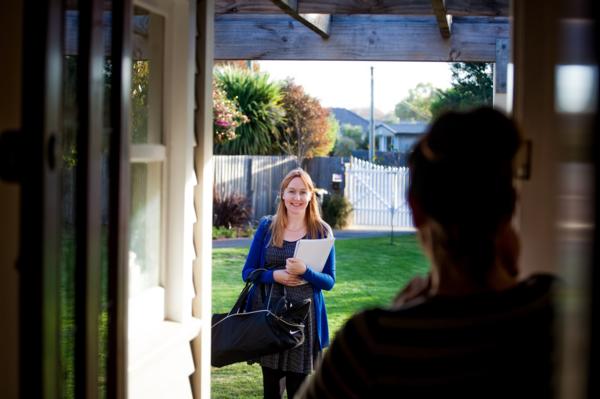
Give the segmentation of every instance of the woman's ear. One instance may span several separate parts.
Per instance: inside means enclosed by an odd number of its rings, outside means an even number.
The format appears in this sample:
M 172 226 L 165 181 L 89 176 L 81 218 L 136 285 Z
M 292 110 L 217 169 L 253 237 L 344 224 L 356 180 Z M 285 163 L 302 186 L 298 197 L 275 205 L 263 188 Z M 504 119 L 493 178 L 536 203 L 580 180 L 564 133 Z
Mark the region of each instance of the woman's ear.
M 423 211 L 421 206 L 414 196 L 415 195 L 408 194 L 408 202 L 412 212 L 413 225 L 417 228 L 421 227 L 425 223 L 426 217 Z

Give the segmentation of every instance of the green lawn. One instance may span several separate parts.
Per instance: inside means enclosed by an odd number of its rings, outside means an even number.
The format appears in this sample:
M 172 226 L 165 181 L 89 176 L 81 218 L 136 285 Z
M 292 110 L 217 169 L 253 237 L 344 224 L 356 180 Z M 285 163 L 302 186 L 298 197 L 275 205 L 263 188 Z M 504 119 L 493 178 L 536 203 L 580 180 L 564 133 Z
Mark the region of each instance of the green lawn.
M 392 246 L 389 237 L 361 239 L 336 240 L 337 270 L 336 283 L 331 292 L 325 292 L 325 296 L 331 337 L 353 313 L 365 308 L 387 305 L 398 290 L 404 286 L 413 275 L 426 273 L 428 266 L 414 235 L 403 235 L 395 238 Z M 241 279 L 241 271 L 248 249 L 213 249 L 213 312 L 224 312 L 229 310 L 243 286 Z M 221 398 L 262 398 L 262 378 L 259 366 L 240 363 L 225 367 L 212 369 L 212 397 L 216 399 Z

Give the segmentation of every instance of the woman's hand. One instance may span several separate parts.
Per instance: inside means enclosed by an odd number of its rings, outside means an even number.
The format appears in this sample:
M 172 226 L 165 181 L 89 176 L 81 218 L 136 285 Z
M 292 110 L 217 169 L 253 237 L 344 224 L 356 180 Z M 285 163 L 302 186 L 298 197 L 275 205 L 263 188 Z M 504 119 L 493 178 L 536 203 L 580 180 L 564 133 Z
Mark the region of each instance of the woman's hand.
M 286 270 L 289 274 L 296 275 L 301 275 L 305 273 L 307 269 L 307 267 L 303 261 L 301 259 L 297 258 L 287 258 L 286 261 Z
M 289 273 L 285 270 L 277 270 L 273 272 L 273 277 L 276 282 L 283 285 L 288 286 L 292 286 L 290 287 L 297 286 L 303 284 L 302 280 L 297 276 Z

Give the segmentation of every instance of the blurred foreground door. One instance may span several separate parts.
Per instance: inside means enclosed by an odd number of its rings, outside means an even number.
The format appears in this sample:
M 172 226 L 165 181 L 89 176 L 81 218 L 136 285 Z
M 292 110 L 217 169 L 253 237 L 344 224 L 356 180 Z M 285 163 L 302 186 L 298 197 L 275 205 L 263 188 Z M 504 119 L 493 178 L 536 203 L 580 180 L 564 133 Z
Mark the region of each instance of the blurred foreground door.
M 127 282 L 126 263 L 129 178 L 127 122 L 129 95 L 131 1 L 79 0 L 24 0 L 22 138 L 20 143 L 21 225 L 19 259 L 19 389 L 21 398 L 124 398 L 126 390 L 126 314 Z

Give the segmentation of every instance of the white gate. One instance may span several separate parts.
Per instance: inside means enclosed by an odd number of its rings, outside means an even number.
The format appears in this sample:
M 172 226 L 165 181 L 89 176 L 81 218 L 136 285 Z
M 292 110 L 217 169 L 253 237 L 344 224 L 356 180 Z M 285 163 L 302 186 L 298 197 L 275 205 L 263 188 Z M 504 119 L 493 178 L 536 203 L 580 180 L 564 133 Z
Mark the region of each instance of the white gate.
M 413 229 L 411 212 L 406 199 L 409 177 L 408 167 L 390 167 L 378 165 L 352 157 L 346 168 L 346 175 L 345 196 L 353 206 L 353 224 L 357 226 L 374 226 L 381 227 L 386 226 L 395 229 Z

